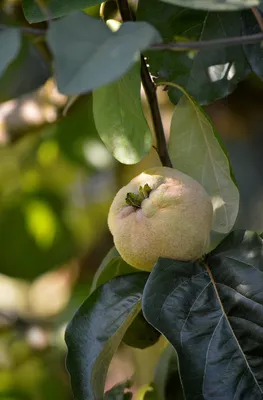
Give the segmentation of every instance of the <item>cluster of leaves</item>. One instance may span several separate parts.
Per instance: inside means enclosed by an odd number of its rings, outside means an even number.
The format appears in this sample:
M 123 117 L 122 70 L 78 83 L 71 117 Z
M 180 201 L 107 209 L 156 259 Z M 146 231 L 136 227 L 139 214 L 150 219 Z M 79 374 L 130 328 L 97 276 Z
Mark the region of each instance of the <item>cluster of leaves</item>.
M 30 34 L 40 35 L 50 53 L 55 76 L 60 92 L 74 98 L 92 92 L 83 108 L 91 128 L 118 161 L 125 164 L 137 164 L 149 151 L 152 145 L 152 135 L 142 110 L 140 92 L 141 78 L 140 74 L 141 52 L 147 57 L 147 64 L 156 84 L 167 87 L 170 100 L 176 105 L 171 125 L 169 145 L 170 156 L 176 168 L 192 176 L 204 186 L 212 199 L 215 213 L 213 231 L 227 235 L 234 226 L 238 210 L 239 194 L 233 179 L 229 161 L 212 123 L 201 106 L 210 103 L 231 93 L 238 83 L 253 73 L 262 79 L 263 71 L 260 63 L 263 53 L 260 43 L 230 46 L 211 47 L 197 51 L 161 50 L 161 43 L 195 41 L 214 40 L 261 32 L 251 7 L 263 7 L 261 0 L 164 0 L 139 0 L 135 21 L 132 17 L 114 30 L 104 14 L 104 21 L 89 8 L 102 4 L 99 0 L 48 1 L 23 0 L 24 15 L 29 23 L 47 22 L 45 29 L 10 26 L 0 30 L 1 59 L 0 64 L 1 77 L 0 82 L 2 100 L 6 100 L 33 90 L 43 84 L 51 73 Z M 103 263 L 95 277 L 90 295 L 76 313 L 67 329 L 66 338 L 68 349 L 67 366 L 70 373 L 74 396 L 79 400 L 102 400 L 104 393 L 104 383 L 110 361 L 122 341 L 136 348 L 146 348 L 159 341 L 160 334 L 164 335 L 177 352 L 182 388 L 178 393 L 178 398 L 195 399 L 262 399 L 262 305 L 263 242 L 261 237 L 254 233 L 243 231 L 231 232 L 203 261 L 185 263 L 174 260 L 160 259 L 151 273 L 138 272 L 124 262 L 114 248 Z M 28 81 L 18 82 L 17 75 L 26 51 L 39 61 Z M 156 378 L 154 396 L 164 397 L 171 357 L 166 357 L 161 368 L 167 372 L 161 381 Z M 106 398 L 130 398 L 125 385 L 107 394 Z M 54 244 L 67 249 L 63 226 L 56 229 L 59 234 Z M 57 257 L 57 246 L 51 264 L 56 265 L 70 257 L 71 253 Z M 64 149 L 65 155 L 69 152 L 75 139 L 71 136 Z M 0 232 L 5 232 L 11 217 L 6 221 L 0 220 Z M 35 194 L 30 204 L 43 212 Z M 12 76 L 13 87 L 5 87 L 7 76 Z M 62 121 L 60 138 L 67 125 Z M 57 214 L 62 207 L 54 201 Z M 13 219 L 17 209 L 9 211 Z M 179 376 L 176 362 L 175 373 Z M 118 1 L 120 9 L 124 2 Z M 13 256 L 7 253 L 6 258 Z
M 160 259 L 151 273 L 137 272 L 124 276 L 116 277 L 116 273 L 122 275 L 122 269 L 111 268 L 108 272 L 108 282 L 96 289 L 78 310 L 67 329 L 66 338 L 68 349 L 67 365 L 71 376 L 72 388 L 77 399 L 103 399 L 103 382 L 112 356 L 128 331 L 130 335 L 129 345 L 140 348 L 153 345 L 158 338 L 158 332 L 162 333 L 177 351 L 183 391 L 178 399 L 210 398 L 217 399 L 261 399 L 263 391 L 262 382 L 262 306 L 263 242 L 261 237 L 255 233 L 246 231 L 235 231 L 227 236 L 216 249 L 206 256 L 203 261 L 183 262 L 167 259 Z M 156 397 L 162 395 L 167 376 L 161 382 L 156 378 Z M 143 327 L 133 323 L 139 318 L 141 309 L 146 319 Z M 171 361 L 168 357 L 161 365 L 162 369 Z M 114 257 L 115 262 L 122 263 L 119 257 Z M 138 339 L 141 334 L 145 339 L 143 343 Z M 175 384 L 172 388 L 173 394 L 178 389 Z

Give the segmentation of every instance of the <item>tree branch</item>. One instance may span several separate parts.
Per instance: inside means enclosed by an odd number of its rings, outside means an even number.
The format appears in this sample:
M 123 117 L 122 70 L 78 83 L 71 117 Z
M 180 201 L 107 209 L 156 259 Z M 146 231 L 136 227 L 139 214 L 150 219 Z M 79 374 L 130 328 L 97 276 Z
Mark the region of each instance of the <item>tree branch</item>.
M 179 51 L 200 50 L 209 48 L 214 47 L 227 47 L 239 45 L 244 44 L 253 44 L 258 42 L 263 41 L 263 32 L 255 34 L 226 38 L 211 40 L 199 41 L 173 42 L 155 44 L 151 46 L 151 50 L 164 50 Z
M 163 166 L 166 166 L 172 168 L 172 163 L 168 152 L 166 140 L 163 126 L 159 107 L 157 97 L 156 91 L 156 87 L 149 73 L 143 54 L 141 57 L 141 76 L 142 82 L 148 102 L 150 107 L 152 119 L 154 127 L 157 143 L 157 152 L 161 161 Z M 119 9 L 123 22 L 130 21 L 134 21 L 135 18 L 130 8 L 127 0 L 118 0 L 118 5 Z

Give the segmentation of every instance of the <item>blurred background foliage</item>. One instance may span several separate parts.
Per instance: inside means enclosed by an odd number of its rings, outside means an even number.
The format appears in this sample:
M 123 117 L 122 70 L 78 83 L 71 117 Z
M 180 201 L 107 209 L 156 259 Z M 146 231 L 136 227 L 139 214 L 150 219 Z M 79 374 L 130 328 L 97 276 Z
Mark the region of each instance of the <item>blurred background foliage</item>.
M 128 166 L 118 163 L 105 148 L 96 131 L 93 119 L 91 95 L 84 95 L 72 101 L 58 92 L 51 74 L 51 60 L 49 52 L 41 37 L 23 35 L 21 48 L 10 65 L 1 69 L 0 84 L 0 325 L 0 400 L 13 400 L 72 399 L 68 378 L 65 368 L 65 346 L 63 337 L 65 326 L 75 310 L 88 295 L 93 277 L 107 251 L 112 247 L 112 239 L 107 228 L 107 214 L 110 203 L 118 188 L 147 167 L 160 164 L 154 148 L 139 164 Z M 228 97 L 217 101 L 205 107 L 227 147 L 241 195 L 241 205 L 236 227 L 263 231 L 263 156 L 263 84 L 251 73 Z M 128 345 L 123 345 L 114 359 L 108 374 L 107 389 L 117 382 L 130 378 L 136 369 L 138 385 L 142 385 L 149 380 L 154 357 L 149 349 L 132 351 Z M 19 0 L 0 1 L 0 23 L 28 26 Z M 168 136 L 170 122 L 174 106 L 170 103 L 166 92 L 159 90 L 159 99 L 165 130 Z M 115 16 L 114 2 L 109 1 L 103 6 L 110 17 Z M 85 11 L 94 16 L 99 16 L 99 5 Z M 145 114 L 151 125 L 148 107 L 142 93 Z M 143 358 L 143 370 L 138 370 Z M 38 28 L 45 27 L 45 23 L 39 23 Z

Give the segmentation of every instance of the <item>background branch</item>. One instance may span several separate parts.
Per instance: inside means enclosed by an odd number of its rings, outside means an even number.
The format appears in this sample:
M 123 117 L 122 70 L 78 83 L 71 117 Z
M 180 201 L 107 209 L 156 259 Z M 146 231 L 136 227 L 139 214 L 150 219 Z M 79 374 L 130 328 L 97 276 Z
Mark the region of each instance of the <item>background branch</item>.
M 261 13 L 256 7 L 252 7 L 252 9 L 251 9 L 256 19 L 261 30 L 262 32 L 263 30 L 263 19 Z
M 168 50 L 179 51 L 200 50 L 213 47 L 219 47 L 223 46 L 226 47 L 239 45 L 244 44 L 253 44 L 258 42 L 263 41 L 263 32 L 259 33 L 235 37 L 225 38 L 212 40 L 198 41 L 174 42 L 155 44 L 151 46 L 151 50 Z
M 183 51 L 196 50 L 200 50 L 209 48 L 214 47 L 220 47 L 222 46 L 227 47 L 239 45 L 244 44 L 254 44 L 258 42 L 263 41 L 263 21 L 262 17 L 260 13 L 256 8 L 252 8 L 252 11 L 254 14 L 262 31 L 262 32 L 254 34 L 240 36 L 236 36 L 227 38 L 223 38 L 211 40 L 197 41 L 189 41 L 181 42 L 177 41 L 164 43 L 155 44 L 150 47 L 151 50 Z M 36 35 L 44 35 L 47 33 L 46 29 L 42 29 L 27 27 L 16 27 L 0 24 L 0 30 L 2 29 L 15 28 L 19 29 L 22 33 Z M 123 16 L 123 21 L 130 21 L 135 19 L 131 11 L 124 7 L 123 10 L 123 15 L 125 15 L 125 19 Z M 118 0 L 122 3 L 123 0 Z

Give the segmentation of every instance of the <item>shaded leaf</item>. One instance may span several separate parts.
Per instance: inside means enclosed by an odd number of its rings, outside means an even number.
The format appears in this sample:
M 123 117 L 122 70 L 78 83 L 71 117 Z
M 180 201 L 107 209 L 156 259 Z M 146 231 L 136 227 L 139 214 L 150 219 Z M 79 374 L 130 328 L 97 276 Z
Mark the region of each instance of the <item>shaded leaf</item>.
M 0 272 L 15 277 L 26 279 L 32 279 L 51 269 L 69 261 L 75 254 L 76 249 L 72 235 L 63 218 L 63 204 L 61 200 L 51 192 L 42 191 L 40 192 L 33 192 L 27 195 L 15 202 L 2 207 L 0 218 L 0 253 L 1 263 Z
M 67 365 L 71 378 L 71 382 L 74 395 L 78 400 L 100 400 L 103 398 L 104 386 L 106 375 L 110 362 L 130 324 L 141 309 L 141 298 L 143 289 L 149 274 L 141 272 L 127 276 L 115 278 L 100 287 L 87 299 L 76 313 L 67 328 L 65 337 L 68 348 Z
M 135 318 L 125 334 L 123 340 L 124 343 L 132 347 L 140 349 L 144 349 L 148 347 L 152 346 L 157 343 L 160 337 L 160 333 L 153 328 L 145 319 L 141 311 Z
M 213 230 L 222 233 L 228 233 L 235 223 L 239 206 L 239 193 L 235 184 L 232 179 L 229 161 L 218 140 L 218 136 L 212 123 L 208 117 L 195 101 L 186 93 L 175 108 L 171 124 L 171 128 L 169 142 L 169 150 L 172 161 L 176 168 L 196 179 L 206 190 L 211 197 L 214 209 L 213 226 Z
M 209 104 L 215 100 L 226 96 L 234 90 L 238 82 L 246 77 L 251 71 L 243 51 L 242 45 L 230 47 L 219 47 L 204 49 L 198 52 L 158 51 L 146 51 L 151 72 L 157 81 L 167 81 L 174 82 L 184 87 L 201 104 Z M 140 0 L 136 19 L 147 21 L 157 29 L 165 42 L 177 40 L 209 40 L 242 35 L 242 24 L 240 12 L 208 12 L 189 9 L 171 5 L 157 0 Z M 171 86 L 168 90 L 171 101 L 176 104 L 182 95 Z
M 180 372 L 185 394 L 187 400 L 198 399 L 230 400 L 249 399 L 258 400 L 262 399 L 263 389 L 263 372 L 262 368 L 263 348 L 262 338 L 263 316 L 263 240 L 254 232 L 236 231 L 230 234 L 206 259 L 207 268 L 204 264 L 197 262 L 182 262 L 174 260 L 160 259 L 154 268 L 147 282 L 143 297 L 143 311 L 148 321 L 166 336 L 176 349 L 179 359 Z
M 252 44 L 248 45 L 243 45 L 246 56 L 251 67 L 252 71 L 260 77 L 263 78 L 263 67 L 262 63 L 263 53 L 262 42 Z M 261 32 L 261 30 L 255 17 L 251 11 L 249 12 L 242 12 L 242 34 L 245 35 L 255 34 Z
M 103 2 L 100 0 L 79 0 L 69 1 L 53 0 L 49 0 L 46 4 L 49 13 L 52 18 L 58 18 L 78 10 L 80 10 Z M 44 21 L 48 19 L 47 13 L 42 9 L 42 11 L 35 0 L 23 0 L 22 5 L 23 3 L 23 10 L 26 18 L 30 23 L 34 23 Z
M 8 66 L 14 59 L 17 55 L 20 49 L 21 40 L 20 42 L 21 35 L 19 29 L 13 28 L 7 28 L 9 29 L 1 30 L 0 33 L 0 50 L 1 54 L 0 63 L 0 74 L 1 76 Z
M 0 78 L 0 101 L 2 102 L 31 92 L 43 85 L 50 76 L 50 69 L 48 64 L 38 49 L 30 43 L 27 37 L 23 37 L 20 50 L 18 55 L 11 63 Z
M 101 87 L 93 92 L 93 110 L 95 123 L 98 133 L 108 150 L 112 152 L 115 158 L 119 161 L 125 164 L 134 164 L 139 162 L 150 150 L 152 143 L 152 135 L 142 109 L 140 90 L 141 86 L 140 69 L 140 65 L 136 64 L 129 72 L 124 75 L 117 81 L 109 85 Z
M 92 292 L 98 287 L 115 277 L 132 273 L 137 272 L 137 270 L 125 262 L 121 257 L 115 247 L 113 247 L 106 256 L 97 270 L 93 279 L 91 290 Z
M 126 72 L 135 62 L 138 57 L 140 51 L 146 48 L 151 44 L 160 40 L 159 34 L 153 27 L 146 23 L 136 22 L 128 22 L 123 24 L 117 32 L 112 32 L 101 20 L 95 19 L 79 11 L 57 21 L 53 21 L 47 35 L 49 45 L 54 55 L 55 71 L 59 89 L 62 93 L 74 95 L 81 93 L 87 92 L 116 80 Z
M 89 153 L 86 149 L 91 149 L 93 144 L 100 141 L 94 122 L 92 107 L 92 95 L 88 95 L 78 98 L 68 111 L 67 115 L 52 125 L 54 129 L 52 136 L 58 141 L 60 149 L 69 160 L 81 166 L 87 166 L 91 169 L 92 165 L 89 161 Z M 50 127 L 46 128 L 50 130 Z M 103 144 L 100 145 L 104 147 Z
M 162 1 L 184 7 L 188 7 L 196 9 L 212 10 L 229 11 L 236 10 L 258 6 L 263 2 L 259 0 L 162 0 Z
M 184 397 L 180 380 L 178 369 L 178 358 L 176 352 L 174 348 L 171 344 L 168 344 L 167 348 L 161 356 L 156 368 L 154 380 L 154 385 L 155 389 L 158 394 L 158 399 L 163 400 L 168 400 L 176 398 L 176 400 L 184 400 Z

